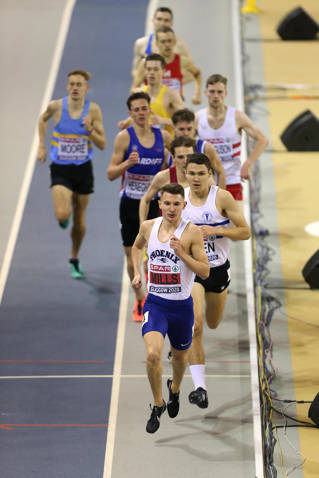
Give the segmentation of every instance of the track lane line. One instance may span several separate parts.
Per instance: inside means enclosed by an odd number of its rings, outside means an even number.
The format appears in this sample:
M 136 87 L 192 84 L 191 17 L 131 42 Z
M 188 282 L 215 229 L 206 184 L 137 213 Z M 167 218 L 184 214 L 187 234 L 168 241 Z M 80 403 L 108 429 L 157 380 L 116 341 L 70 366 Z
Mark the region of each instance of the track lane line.
M 23 376 L 25 375 L 17 376 L 0 376 L 0 380 L 26 379 L 61 379 L 76 378 L 80 379 L 87 378 L 103 378 L 112 379 L 115 377 L 112 375 L 106 375 L 100 374 L 102 375 L 31 375 Z M 205 378 L 234 378 L 238 379 L 245 378 L 249 378 L 252 376 L 249 374 L 208 374 Z M 141 378 L 145 379 L 148 376 L 145 374 L 125 374 L 123 375 L 119 375 L 119 379 Z M 170 378 L 172 374 L 163 374 L 162 377 L 165 378 Z M 189 375 L 185 374 L 183 378 L 191 378 L 190 373 Z
M 25 206 L 31 183 L 36 161 L 36 156 L 38 144 L 38 126 L 36 125 L 30 150 L 19 196 L 14 216 L 4 257 L 0 273 L 0 305 L 1 305 L 6 284 L 11 264 L 18 235 L 20 228 Z M 51 99 L 53 92 L 60 63 L 72 15 L 73 10 L 76 0 L 67 0 L 62 17 L 61 24 L 47 82 L 38 117 L 45 109 Z
M 251 384 L 254 446 L 255 456 L 255 478 L 264 478 L 263 452 L 262 441 L 260 406 L 259 374 L 258 369 L 257 349 L 256 326 L 255 312 L 254 289 L 252 273 L 253 269 L 252 260 L 252 242 L 251 239 L 244 241 L 245 272 L 247 312 L 248 320 L 249 346 L 250 356 Z M 235 86 L 236 108 L 243 111 L 245 110 L 243 98 L 244 98 L 242 60 L 240 12 L 240 0 L 232 0 L 233 49 L 235 81 Z M 249 187 L 248 182 L 244 182 L 244 214 L 249 226 L 251 226 L 250 219 Z M 247 143 L 245 133 L 242 139 L 242 154 L 241 159 L 243 163 L 247 159 Z

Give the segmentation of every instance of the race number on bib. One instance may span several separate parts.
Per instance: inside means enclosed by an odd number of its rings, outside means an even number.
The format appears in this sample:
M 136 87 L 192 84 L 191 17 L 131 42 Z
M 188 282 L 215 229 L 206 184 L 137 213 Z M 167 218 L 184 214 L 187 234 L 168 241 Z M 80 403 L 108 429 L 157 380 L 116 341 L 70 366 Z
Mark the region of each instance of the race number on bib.
M 66 161 L 81 161 L 86 159 L 88 155 L 88 137 L 69 137 L 59 136 L 59 145 L 58 150 L 59 160 Z
M 131 173 L 127 173 L 125 188 L 126 195 L 133 199 L 141 199 L 146 192 L 149 186 L 153 176 L 136 174 Z

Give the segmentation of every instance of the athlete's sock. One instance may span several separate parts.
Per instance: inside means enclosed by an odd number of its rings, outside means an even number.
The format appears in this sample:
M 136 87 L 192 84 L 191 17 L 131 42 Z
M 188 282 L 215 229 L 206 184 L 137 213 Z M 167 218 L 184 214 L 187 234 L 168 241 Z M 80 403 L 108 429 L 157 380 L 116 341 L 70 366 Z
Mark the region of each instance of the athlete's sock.
M 195 390 L 199 387 L 203 388 L 203 389 L 207 390 L 206 386 L 205 377 L 205 364 L 197 364 L 195 365 L 191 365 L 189 366 Z

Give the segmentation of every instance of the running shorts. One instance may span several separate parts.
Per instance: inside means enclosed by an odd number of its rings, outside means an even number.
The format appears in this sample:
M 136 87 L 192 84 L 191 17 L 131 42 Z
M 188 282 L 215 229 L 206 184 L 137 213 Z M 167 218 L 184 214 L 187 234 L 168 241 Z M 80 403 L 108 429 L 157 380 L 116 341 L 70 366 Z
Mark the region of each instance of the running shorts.
M 204 280 L 199 277 L 200 276 L 195 275 L 195 281 L 201 284 L 204 288 L 206 292 L 211 292 L 220 293 L 224 291 L 229 286 L 230 282 L 230 264 L 228 260 L 222 265 L 217 267 L 212 267 L 210 270 L 210 274 L 208 278 Z
M 85 195 L 93 193 L 94 189 L 94 184 L 93 167 L 91 161 L 88 161 L 80 165 L 62 165 L 54 163 L 51 163 L 50 167 L 51 175 L 51 187 L 56 185 L 60 185 L 64 186 L 72 191 L 76 193 Z
M 193 333 L 194 322 L 193 301 L 192 297 L 182 300 L 171 300 L 158 297 L 152 294 L 148 294 L 144 305 L 143 312 L 142 335 L 154 331 L 160 332 L 164 338 L 168 335 L 172 347 L 178 350 L 186 350 L 191 346 Z

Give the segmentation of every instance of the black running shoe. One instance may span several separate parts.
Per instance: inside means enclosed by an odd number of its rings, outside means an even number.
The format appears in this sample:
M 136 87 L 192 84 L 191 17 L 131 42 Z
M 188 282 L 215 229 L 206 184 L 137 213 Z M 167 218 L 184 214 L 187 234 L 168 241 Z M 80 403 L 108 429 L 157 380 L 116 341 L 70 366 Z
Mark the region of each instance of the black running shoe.
M 198 387 L 198 388 L 190 393 L 188 399 L 189 397 L 189 401 L 191 404 L 195 404 L 199 407 L 204 409 L 208 407 L 208 400 L 207 391 L 201 387 Z
M 171 390 L 172 383 L 172 379 L 168 379 L 167 381 L 167 385 L 169 392 L 169 399 L 167 403 L 167 408 L 168 414 L 171 418 L 175 418 L 178 415 L 179 411 L 179 392 L 174 394 Z
M 157 406 L 153 406 L 153 409 L 151 405 L 150 406 L 150 407 L 152 411 L 150 418 L 147 423 L 146 427 L 146 431 L 149 433 L 153 433 L 157 431 L 160 425 L 160 419 L 161 415 L 165 412 L 166 408 L 166 404 L 164 400 L 163 399 L 163 404 L 161 407 Z

